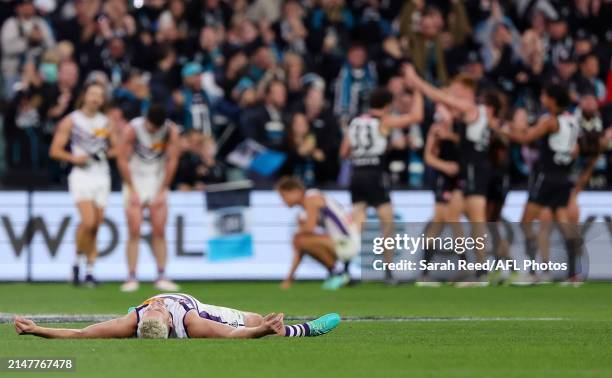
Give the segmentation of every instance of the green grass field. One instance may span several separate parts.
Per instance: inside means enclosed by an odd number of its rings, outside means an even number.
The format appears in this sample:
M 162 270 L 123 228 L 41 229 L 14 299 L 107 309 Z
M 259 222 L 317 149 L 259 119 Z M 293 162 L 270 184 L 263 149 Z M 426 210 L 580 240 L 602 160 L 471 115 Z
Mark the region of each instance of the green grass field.
M 235 377 L 239 376 L 258 377 L 448 377 L 612 377 L 612 283 L 590 283 L 579 288 L 550 286 L 514 288 L 502 287 L 459 289 L 450 287 L 434 288 L 416 288 L 411 286 L 387 287 L 380 284 L 364 284 L 334 292 L 321 291 L 318 283 L 299 283 L 290 291 L 281 291 L 276 283 L 184 283 L 181 291 L 192 294 L 204 302 L 264 313 L 281 311 L 294 316 L 307 315 L 316 316 L 332 311 L 347 316 L 415 317 L 410 321 L 345 321 L 331 334 L 316 338 L 268 338 L 256 340 L 49 340 L 16 335 L 11 324 L 0 324 L 0 357 L 76 357 L 76 373 L 18 373 L 13 376 L 70 377 Z M 127 308 L 156 293 L 146 284 L 138 293 L 120 294 L 117 284 L 107 284 L 96 290 L 76 289 L 64 284 L 0 284 L 0 313 L 65 314 L 124 313 Z M 461 320 L 443 319 L 457 317 L 478 318 Z M 60 326 L 82 327 L 83 323 Z M 7 372 L 0 372 L 0 377 L 9 376 Z

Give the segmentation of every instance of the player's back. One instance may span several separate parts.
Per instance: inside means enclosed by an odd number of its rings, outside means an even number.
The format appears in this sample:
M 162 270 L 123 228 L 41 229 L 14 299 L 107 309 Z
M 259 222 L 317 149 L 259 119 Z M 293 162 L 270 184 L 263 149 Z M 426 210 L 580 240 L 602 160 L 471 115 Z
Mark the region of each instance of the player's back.
M 315 196 L 322 196 L 325 204 L 321 209 L 319 223 L 330 237 L 335 240 L 340 239 L 353 238 L 357 232 L 350 213 L 346 211 L 337 201 L 321 192 L 317 189 L 309 189 L 306 193 L 306 197 Z

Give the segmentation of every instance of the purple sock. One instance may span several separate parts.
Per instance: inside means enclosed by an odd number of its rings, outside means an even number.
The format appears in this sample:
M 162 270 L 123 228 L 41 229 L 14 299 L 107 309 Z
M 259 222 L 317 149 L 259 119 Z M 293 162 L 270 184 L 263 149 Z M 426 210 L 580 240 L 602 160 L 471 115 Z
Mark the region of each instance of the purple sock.
M 310 336 L 310 328 L 308 324 L 306 323 L 301 323 L 303 324 L 291 325 L 286 325 L 285 328 L 285 337 L 303 337 Z

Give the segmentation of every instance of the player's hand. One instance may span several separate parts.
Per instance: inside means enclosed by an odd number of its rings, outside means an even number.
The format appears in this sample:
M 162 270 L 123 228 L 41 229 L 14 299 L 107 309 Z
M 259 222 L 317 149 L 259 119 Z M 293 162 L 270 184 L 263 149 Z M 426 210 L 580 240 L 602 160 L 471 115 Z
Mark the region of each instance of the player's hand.
M 151 201 L 151 205 L 156 207 L 162 205 L 166 200 L 166 189 L 164 188 L 165 189 L 161 189 L 155 196 L 152 202 Z
M 16 332 L 20 335 L 24 335 L 29 334 L 34 332 L 37 326 L 34 321 L 18 316 L 14 316 L 13 321 L 14 319 L 14 324 Z
M 280 284 L 281 289 L 286 290 L 290 289 L 292 285 L 292 282 L 289 280 L 284 280 L 283 282 L 282 280 L 281 286 Z
M 129 191 L 129 199 L 128 201 L 130 206 L 133 207 L 139 207 L 140 205 L 140 200 L 139 196 L 137 192 L 134 188 L 130 188 Z
M 459 164 L 455 162 L 447 162 L 445 165 L 444 172 L 447 176 L 451 176 L 452 177 L 458 175 L 459 171 Z
M 263 323 L 262 323 L 261 327 L 263 327 L 267 334 L 276 334 L 284 337 L 284 314 L 282 313 L 278 314 L 274 313 L 270 313 L 264 317 Z
M 84 156 L 73 156 L 71 160 L 71 163 L 76 166 L 83 166 L 87 164 L 90 159 L 90 157 L 86 155 L 82 155 Z

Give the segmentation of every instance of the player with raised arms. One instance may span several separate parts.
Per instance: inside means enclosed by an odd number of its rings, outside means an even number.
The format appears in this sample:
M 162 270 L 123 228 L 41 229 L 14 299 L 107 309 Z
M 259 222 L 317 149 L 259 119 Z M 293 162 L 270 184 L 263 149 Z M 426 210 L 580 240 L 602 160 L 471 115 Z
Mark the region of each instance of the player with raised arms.
M 493 93 L 483 96 L 483 103 L 477 102 L 477 83 L 469 77 L 461 74 L 452 79 L 447 91 L 436 88 L 418 76 L 415 69 L 411 66 L 406 68 L 406 73 L 409 83 L 422 92 L 426 96 L 436 103 L 441 103 L 448 107 L 455 120 L 460 131 L 460 167 L 457 188 L 453 191 L 448 208 L 449 221 L 457 225 L 463 213 L 472 225 L 472 237 L 482 237 L 486 230 L 486 196 L 490 166 L 488 153 L 490 134 L 490 128 L 497 126 L 498 116 L 501 106 L 500 98 Z M 483 286 L 488 284 L 485 270 L 478 270 L 475 279 L 459 283 L 458 286 Z M 477 262 L 484 262 L 486 252 L 482 249 L 476 249 Z
M 286 176 L 281 178 L 275 186 L 285 204 L 290 207 L 299 206 L 305 211 L 299 215 L 299 227 L 293 238 L 293 257 L 289 272 L 280 286 L 285 289 L 289 288 L 294 280 L 295 273 L 305 254 L 311 256 L 325 267 L 329 273 L 329 278 L 323 283 L 323 288 L 334 290 L 348 283 L 350 279 L 348 275 L 348 266 L 351 259 L 357 255 L 360 249 L 360 235 L 352 219 L 336 201 L 315 189 L 306 190 L 302 181 L 298 178 Z M 336 263 L 340 259 L 344 264 L 344 270 L 336 270 Z M 319 225 L 323 232 L 318 232 Z
M 371 93 L 369 104 L 369 111 L 351 120 L 341 147 L 340 153 L 342 157 L 349 157 L 352 167 L 350 189 L 353 206 L 353 218 L 360 231 L 367 216 L 366 212 L 368 207 L 375 207 L 380 223 L 382 236 L 386 238 L 392 236 L 394 229 L 393 209 L 390 196 L 390 185 L 386 158 L 391 131 L 395 129 L 403 129 L 417 124 L 423 120 L 424 107 L 422 95 L 416 90 L 413 94 L 412 106 L 408 113 L 399 115 L 392 114 L 392 95 L 386 88 L 378 88 Z M 393 250 L 385 248 L 383 256 L 386 263 L 393 262 Z M 390 270 L 385 270 L 385 282 L 392 284 L 397 283 Z M 408 87 L 406 79 L 404 84 Z
M 127 254 L 129 278 L 121 287 L 121 291 L 130 292 L 137 290 L 139 286 L 136 273 L 141 224 L 143 220 L 143 212 L 147 208 L 152 228 L 152 249 L 156 259 L 158 274 L 154 287 L 163 291 L 176 291 L 179 286 L 165 277 L 167 250 L 165 231 L 168 211 L 167 200 L 167 193 L 176 171 L 179 157 L 179 131 L 175 124 L 167 120 L 165 108 L 159 104 L 153 104 L 148 110 L 146 116 L 133 119 L 124 129 L 118 155 L 117 164 L 124 182 L 123 189 L 126 215 L 128 223 L 129 235 L 127 246 Z
M 82 329 L 66 329 L 41 327 L 31 320 L 18 316 L 13 319 L 16 332 L 21 335 L 33 335 L 46 338 L 66 339 L 89 338 L 147 338 L 152 339 L 185 338 L 258 338 L 269 335 L 275 335 L 287 337 L 308 337 L 326 334 L 338 326 L 341 320 L 339 314 L 331 313 L 314 320 L 294 325 L 284 325 L 284 313 L 271 313 L 265 316 L 258 314 L 202 303 L 192 296 L 179 293 L 159 294 L 148 299 L 138 306 L 130 309 L 127 315 L 114 319 L 91 325 Z
M 49 154 L 52 159 L 73 164 L 68 179 L 68 186 L 80 215 L 80 221 L 76 233 L 76 257 L 72 273 L 72 280 L 74 285 L 80 285 L 80 267 L 82 259 L 86 259 L 86 267 L 85 284 L 90 287 L 98 285 L 93 275 L 93 268 L 97 255 L 97 234 L 104 217 L 104 209 L 107 203 L 111 185 L 110 170 L 107 157 L 114 155 L 114 133 L 109 120 L 102 112 L 105 104 L 106 94 L 106 88 L 95 82 L 85 87 L 78 102 L 77 109 L 63 118 L 58 125 L 51 144 Z
M 539 141 L 539 157 L 534 174 L 535 180 L 529 192 L 529 198 L 530 206 L 526 208 L 522 221 L 526 226 L 530 226 L 536 218 L 540 220 L 540 236 L 541 252 L 549 249 L 541 243 L 547 243 L 553 220 L 558 224 L 564 238 L 568 254 L 568 273 L 573 280 L 576 274 L 575 259 L 580 250 L 580 240 L 578 232 L 572 225 L 567 208 L 569 202 L 572 185 L 569 175 L 571 166 L 578 151 L 577 143 L 579 126 L 575 116 L 567 111 L 570 101 L 569 93 L 566 88 L 558 84 L 549 84 L 543 88 L 540 97 L 540 101 L 543 107 L 549 113 L 541 116 L 533 127 L 524 127 L 505 128 L 504 132 L 509 139 L 517 143 L 527 144 Z M 541 255 L 542 262 L 547 263 L 549 259 L 548 253 Z M 527 238 L 535 236 L 526 235 Z

